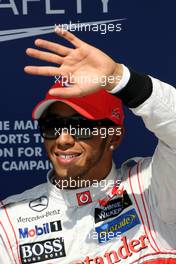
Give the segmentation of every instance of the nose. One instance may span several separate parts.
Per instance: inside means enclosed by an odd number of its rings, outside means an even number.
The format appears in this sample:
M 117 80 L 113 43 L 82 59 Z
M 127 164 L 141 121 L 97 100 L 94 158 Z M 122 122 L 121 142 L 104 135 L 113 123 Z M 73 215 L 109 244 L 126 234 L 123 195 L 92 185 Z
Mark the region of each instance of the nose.
M 62 133 L 57 137 L 56 142 L 58 148 L 62 149 L 66 149 L 71 147 L 74 146 L 75 142 L 75 140 L 73 136 L 71 135 L 66 131 L 62 131 Z

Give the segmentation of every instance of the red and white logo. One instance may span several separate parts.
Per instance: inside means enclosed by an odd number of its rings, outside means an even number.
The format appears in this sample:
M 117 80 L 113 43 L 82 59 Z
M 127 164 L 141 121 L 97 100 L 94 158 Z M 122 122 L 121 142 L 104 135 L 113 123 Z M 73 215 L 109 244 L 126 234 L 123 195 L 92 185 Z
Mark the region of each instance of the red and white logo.
M 92 202 L 92 200 L 91 195 L 89 191 L 84 192 L 78 193 L 76 194 L 78 203 L 79 206 L 83 206 L 84 205 Z
M 120 119 L 120 115 L 119 108 L 116 108 L 112 110 L 111 116 L 117 118 L 115 119 Z

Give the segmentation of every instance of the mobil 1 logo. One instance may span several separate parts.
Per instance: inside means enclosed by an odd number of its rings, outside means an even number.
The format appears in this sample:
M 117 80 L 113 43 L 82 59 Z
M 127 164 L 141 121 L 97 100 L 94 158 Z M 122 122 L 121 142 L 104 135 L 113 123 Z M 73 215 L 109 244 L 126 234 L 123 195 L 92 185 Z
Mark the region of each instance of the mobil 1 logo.
M 20 239 L 33 238 L 37 236 L 40 236 L 48 234 L 53 232 L 57 232 L 62 230 L 61 222 L 60 220 L 58 221 L 47 223 L 45 223 L 41 226 L 35 225 L 35 227 L 30 228 L 26 227 L 22 228 L 19 228 L 19 237 Z
M 36 263 L 48 260 L 54 259 L 61 258 L 66 256 L 65 250 L 64 239 L 61 237 L 58 238 L 41 241 L 35 242 L 36 243 L 31 243 L 20 245 L 20 255 L 22 264 L 31 263 Z

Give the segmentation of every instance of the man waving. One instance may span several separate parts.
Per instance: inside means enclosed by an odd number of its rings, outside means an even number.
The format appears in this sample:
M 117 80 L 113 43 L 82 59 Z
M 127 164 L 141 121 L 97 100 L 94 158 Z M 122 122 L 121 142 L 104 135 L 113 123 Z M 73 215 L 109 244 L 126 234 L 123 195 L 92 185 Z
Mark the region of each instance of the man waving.
M 44 139 L 45 148 L 53 166 L 47 177 L 47 182 L 23 193 L 6 199 L 1 203 L 0 218 L 0 244 L 1 250 L 0 259 L 2 263 L 55 263 L 112 264 L 119 263 L 172 264 L 176 263 L 176 208 L 175 204 L 176 196 L 176 90 L 169 85 L 147 75 L 143 76 L 114 61 L 104 53 L 79 39 L 69 32 L 57 28 L 56 33 L 73 44 L 74 48 L 69 48 L 62 45 L 39 39 L 35 41 L 36 46 L 48 50 L 27 49 L 27 55 L 58 65 L 54 67 L 44 66 L 43 67 L 27 66 L 24 70 L 30 74 L 49 76 L 62 76 L 59 82 L 52 86 L 43 100 L 37 104 L 33 111 L 33 118 L 38 120 L 41 135 Z M 157 147 L 152 157 L 130 160 L 123 164 L 120 169 L 116 169 L 112 159 L 112 151 L 118 147 L 124 134 L 122 101 L 136 115 L 140 116 L 143 120 L 147 129 L 153 132 L 159 140 Z M 21 217 L 24 211 L 26 216 Z

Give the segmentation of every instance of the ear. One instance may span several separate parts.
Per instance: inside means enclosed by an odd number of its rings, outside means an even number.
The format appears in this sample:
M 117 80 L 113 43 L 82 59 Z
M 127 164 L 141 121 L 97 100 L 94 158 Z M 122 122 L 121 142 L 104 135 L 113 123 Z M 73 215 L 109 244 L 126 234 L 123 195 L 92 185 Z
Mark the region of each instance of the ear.
M 122 127 L 118 126 L 120 127 L 115 127 L 114 129 L 114 133 L 113 135 L 109 135 L 108 145 L 108 149 L 110 149 L 112 151 L 116 149 L 120 144 L 123 138 L 125 131 L 124 127 Z

